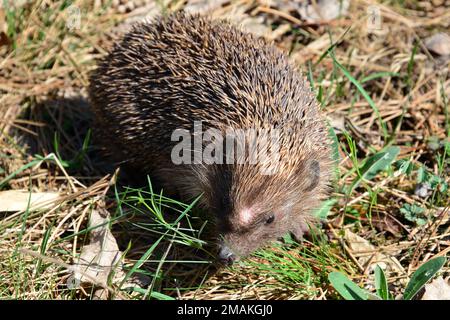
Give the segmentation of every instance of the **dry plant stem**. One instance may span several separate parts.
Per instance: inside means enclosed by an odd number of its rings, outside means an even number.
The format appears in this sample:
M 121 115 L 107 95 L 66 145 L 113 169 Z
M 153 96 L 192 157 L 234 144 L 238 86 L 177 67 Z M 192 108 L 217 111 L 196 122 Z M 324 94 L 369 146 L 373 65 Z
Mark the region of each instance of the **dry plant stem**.
M 424 249 L 422 245 L 424 242 L 428 242 L 430 238 L 434 235 L 442 220 L 448 213 L 450 207 L 446 207 L 440 214 L 438 218 L 429 225 L 429 227 L 423 229 L 424 231 L 421 237 L 416 246 L 416 248 L 411 259 L 411 264 L 410 262 L 408 269 L 409 273 L 414 266 L 415 268 L 417 264 L 420 256 L 420 254 Z
M 306 22 L 298 19 L 289 14 L 269 7 L 263 6 L 259 6 L 255 11 L 255 13 L 262 12 L 275 15 L 280 17 L 290 22 L 299 26 L 305 27 L 310 26 L 350 26 L 353 22 L 346 20 L 328 20 L 313 22 Z
M 75 234 L 73 242 L 72 254 L 72 258 L 75 258 L 77 254 L 78 246 L 77 247 L 78 239 L 78 234 L 80 230 L 81 226 L 81 225 L 84 221 L 88 211 L 92 208 L 91 207 L 90 205 L 87 205 L 82 212 L 80 218 L 79 216 L 78 222 L 75 227 L 74 232 Z

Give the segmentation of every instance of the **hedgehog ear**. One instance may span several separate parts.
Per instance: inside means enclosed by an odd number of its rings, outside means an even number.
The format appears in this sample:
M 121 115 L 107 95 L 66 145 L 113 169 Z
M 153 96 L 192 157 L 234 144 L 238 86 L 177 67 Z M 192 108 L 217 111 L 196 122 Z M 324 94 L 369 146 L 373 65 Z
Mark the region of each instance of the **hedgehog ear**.
M 312 191 L 319 183 L 320 179 L 320 165 L 318 161 L 316 160 L 311 160 L 307 162 L 307 163 L 305 172 L 308 178 L 309 183 L 305 189 L 306 192 Z

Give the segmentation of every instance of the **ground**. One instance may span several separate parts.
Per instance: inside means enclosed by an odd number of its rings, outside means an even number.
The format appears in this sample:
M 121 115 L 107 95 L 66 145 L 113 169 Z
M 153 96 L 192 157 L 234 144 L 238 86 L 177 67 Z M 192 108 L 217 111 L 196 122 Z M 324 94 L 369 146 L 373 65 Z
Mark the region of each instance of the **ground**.
M 118 1 L 4 1 L 0 13 L 0 299 L 89 299 L 93 298 L 154 299 L 339 299 L 327 276 L 333 271 L 343 272 L 361 287 L 374 292 L 374 265 L 383 266 L 393 297 L 400 297 L 409 278 L 420 265 L 434 257 L 448 257 L 450 249 L 449 199 L 450 143 L 449 96 L 450 90 L 448 42 L 430 43 L 430 36 L 449 30 L 450 6 L 449 1 L 349 1 L 349 7 L 341 6 L 342 16 L 326 19 L 313 16 L 292 1 L 135 1 L 125 5 Z M 287 53 L 310 81 L 323 111 L 327 116 L 337 164 L 331 197 L 317 213 L 324 218 L 321 228 L 298 244 L 289 237 L 231 267 L 220 267 L 214 262 L 211 243 L 213 231 L 205 213 L 193 204 L 184 204 L 153 191 L 151 184 L 139 189 L 128 187 L 121 181 L 122 173 L 104 158 L 91 135 L 91 116 L 86 90 L 96 59 L 104 54 L 134 20 L 183 9 L 208 13 L 217 18 L 230 19 L 246 30 L 263 36 Z M 97 252 L 95 239 L 109 242 L 115 255 L 111 260 L 102 252 L 102 257 L 113 264 L 104 278 L 72 277 L 81 257 Z M 448 261 L 439 273 L 446 279 L 450 274 Z M 92 228 L 94 216 L 104 225 L 100 228 Z M 40 205 L 33 207 L 35 197 L 39 198 Z

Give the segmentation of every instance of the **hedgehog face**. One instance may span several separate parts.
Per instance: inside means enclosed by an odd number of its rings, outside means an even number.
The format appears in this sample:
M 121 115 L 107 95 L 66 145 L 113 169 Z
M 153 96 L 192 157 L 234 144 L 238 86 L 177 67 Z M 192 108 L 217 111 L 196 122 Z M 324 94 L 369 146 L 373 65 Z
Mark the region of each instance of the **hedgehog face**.
M 294 172 L 288 178 L 282 173 L 270 176 L 261 175 L 256 173 L 243 175 L 241 171 L 236 173 L 239 178 L 225 182 L 223 173 L 220 178 L 215 178 L 216 194 L 212 196 L 217 199 L 213 206 L 217 216 L 217 226 L 219 234 L 219 259 L 226 264 L 230 264 L 237 260 L 250 254 L 254 251 L 270 242 L 279 238 L 290 232 L 298 239 L 302 238 L 303 233 L 309 229 L 308 225 L 312 224 L 314 219 L 310 213 L 318 205 L 323 192 L 321 186 L 316 180 L 321 178 L 317 170 L 318 162 L 310 161 L 303 166 L 302 170 Z M 245 172 L 252 172 L 250 168 L 245 168 Z M 232 177 L 233 173 L 229 173 L 225 176 Z M 217 181 L 221 181 L 223 183 L 217 186 Z
M 291 231 L 289 220 L 290 215 L 289 208 L 286 208 L 274 211 L 262 212 L 255 208 L 244 208 L 238 212 L 234 212 L 230 217 L 226 218 L 225 226 L 218 227 L 221 234 L 219 246 L 219 252 L 218 256 L 221 262 L 228 265 L 248 255 L 270 241 L 278 238 Z

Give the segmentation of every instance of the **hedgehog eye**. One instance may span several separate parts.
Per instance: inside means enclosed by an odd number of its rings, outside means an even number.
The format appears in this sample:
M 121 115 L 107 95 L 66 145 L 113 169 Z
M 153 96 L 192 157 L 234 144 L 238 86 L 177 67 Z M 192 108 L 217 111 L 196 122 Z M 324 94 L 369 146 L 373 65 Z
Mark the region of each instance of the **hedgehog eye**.
M 272 215 L 271 216 L 270 215 L 266 221 L 266 224 L 270 224 L 274 221 L 275 217 L 276 216 Z

